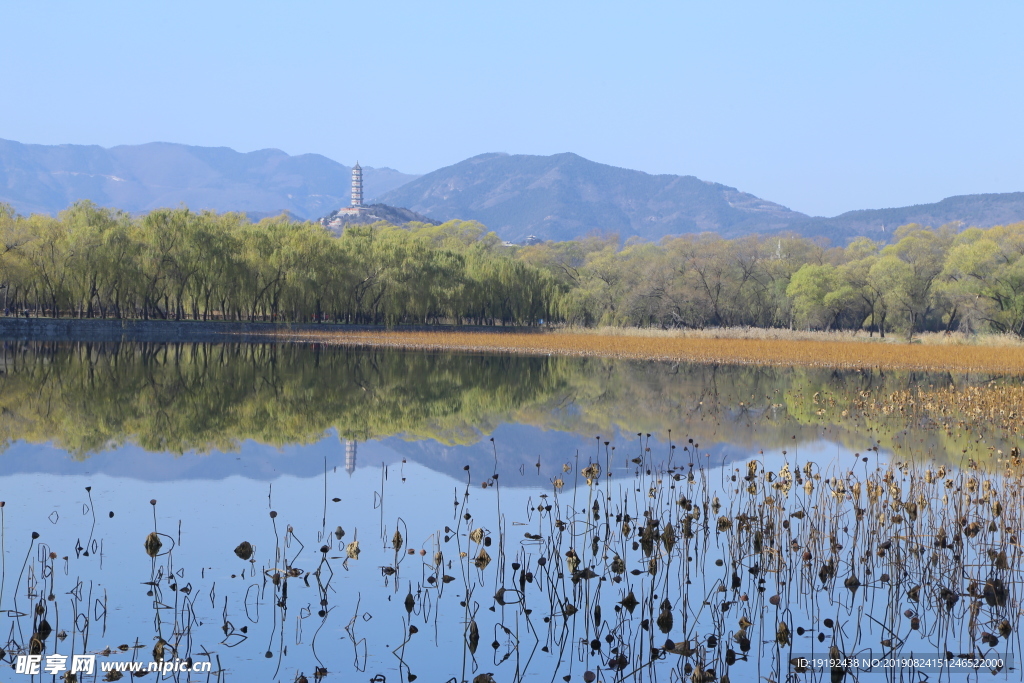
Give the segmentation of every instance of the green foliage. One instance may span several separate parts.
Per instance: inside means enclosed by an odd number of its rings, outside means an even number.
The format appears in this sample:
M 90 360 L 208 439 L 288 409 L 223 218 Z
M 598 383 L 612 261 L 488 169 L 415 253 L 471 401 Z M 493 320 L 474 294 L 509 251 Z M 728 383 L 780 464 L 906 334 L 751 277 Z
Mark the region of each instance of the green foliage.
M 797 319 L 807 326 L 828 329 L 833 328 L 844 311 L 849 310 L 856 297 L 855 289 L 843 278 L 843 274 L 837 267 L 830 264 L 814 265 L 808 264 L 801 267 L 792 277 L 786 294 L 793 299 Z
M 710 234 L 664 239 L 659 245 L 633 241 L 620 250 L 611 242 L 549 243 L 523 248 L 518 257 L 549 272 L 557 284 L 551 309 L 557 318 L 574 324 L 698 328 L 713 326 L 795 327 L 814 329 L 866 329 L 883 335 L 894 329 L 910 337 L 919 331 L 964 329 L 971 331 L 1024 332 L 1024 223 L 965 231 L 958 236 L 949 225 L 935 230 L 911 223 L 896 232 L 897 242 L 884 247 L 863 237 L 853 241 L 844 249 L 827 249 L 812 241 L 793 236 L 751 237 L 729 240 Z
M 413 224 L 405 230 L 387 224 L 353 227 L 337 238 L 319 225 L 274 218 L 252 224 L 239 214 L 194 213 L 186 209 L 159 209 L 137 219 L 81 201 L 55 219 L 37 214 L 24 219 L 0 204 L 0 285 L 4 286 L 8 309 L 32 315 L 127 318 L 261 320 L 296 322 L 321 321 L 395 325 L 400 323 L 471 322 L 478 324 L 533 324 L 546 316 L 556 281 L 547 271 L 514 258 L 495 235 L 474 222 L 451 221 L 439 226 Z

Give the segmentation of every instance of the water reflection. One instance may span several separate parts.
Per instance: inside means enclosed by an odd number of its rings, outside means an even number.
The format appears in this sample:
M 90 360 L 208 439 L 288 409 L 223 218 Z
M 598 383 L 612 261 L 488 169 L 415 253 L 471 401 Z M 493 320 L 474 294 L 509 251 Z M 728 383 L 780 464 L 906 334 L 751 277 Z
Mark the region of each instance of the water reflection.
M 511 473 L 534 466 L 539 456 L 543 473 L 555 474 L 545 452 L 590 452 L 595 436 L 613 439 L 648 433 L 664 440 L 682 432 L 702 445 L 713 463 L 724 463 L 757 450 L 779 449 L 824 440 L 855 451 L 878 447 L 906 458 L 936 459 L 958 464 L 1014 447 L 1024 396 L 1019 380 L 942 374 L 694 365 L 573 358 L 428 353 L 283 345 L 7 344 L 0 358 L 0 439 L 7 460 L 22 444 L 51 444 L 80 460 L 119 450 L 203 454 L 316 445 L 318 454 L 332 458 L 349 443 L 383 442 L 391 450 L 454 475 L 464 463 L 493 461 L 489 437 L 498 436 L 500 471 Z
M 7 345 L 0 366 L 0 427 L 6 448 L 0 459 L 0 660 L 13 667 L 20 655 L 93 655 L 99 663 L 209 662 L 211 673 L 168 672 L 170 680 L 517 681 L 948 680 L 969 664 L 1007 680 L 1018 680 L 1024 464 L 1018 438 L 1022 386 L 998 378 L 677 365 L 580 359 L 479 356 L 277 346 Z M 914 656 L 916 665 L 886 669 L 869 663 Z M 834 666 L 814 660 L 855 656 L 859 660 Z M 99 672 L 87 680 L 118 680 L 116 672 Z

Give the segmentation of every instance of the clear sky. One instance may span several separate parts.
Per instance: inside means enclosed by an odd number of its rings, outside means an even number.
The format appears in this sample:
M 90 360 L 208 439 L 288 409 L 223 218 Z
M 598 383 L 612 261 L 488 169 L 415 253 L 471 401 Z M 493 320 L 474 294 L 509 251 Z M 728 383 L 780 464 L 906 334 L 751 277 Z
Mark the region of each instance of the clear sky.
M 273 147 L 295 154 L 314 151 L 339 161 L 423 173 L 483 152 L 546 154 L 571 151 L 596 161 L 656 173 L 686 174 L 724 183 L 809 214 L 832 215 L 848 210 L 931 202 L 953 194 L 1024 191 L 1024 6 L 1023 2 L 796 1 L 534 2 L 250 1 L 0 1 L 0 137 L 27 143 L 112 145 L 164 141 L 252 150 Z

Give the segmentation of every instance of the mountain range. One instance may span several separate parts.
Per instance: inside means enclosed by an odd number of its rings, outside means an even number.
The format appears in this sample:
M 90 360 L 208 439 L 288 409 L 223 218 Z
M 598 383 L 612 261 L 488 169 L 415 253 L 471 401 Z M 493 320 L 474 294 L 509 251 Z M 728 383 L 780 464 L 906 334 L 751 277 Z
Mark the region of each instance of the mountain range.
M 530 234 L 543 239 L 568 240 L 594 230 L 618 234 L 624 239 L 634 235 L 653 241 L 669 234 L 713 232 L 729 238 L 755 233 L 793 232 L 808 237 L 824 237 L 839 245 L 861 235 L 886 242 L 899 225 L 918 223 L 936 227 L 953 222 L 982 227 L 1024 220 L 1024 192 L 957 196 L 935 203 L 897 208 L 851 211 L 835 217 L 812 217 L 730 187 L 691 176 L 657 175 L 597 163 L 569 153 L 546 156 L 483 154 L 427 174 L 377 197 L 380 203 L 402 206 L 437 220 L 457 218 L 478 220 L 511 241 L 521 241 Z
M 531 234 L 543 239 L 566 240 L 594 230 L 655 240 L 665 235 L 711 231 L 730 236 L 756 231 L 775 231 L 808 217 L 781 206 L 721 184 L 701 180 L 692 176 L 656 175 L 595 163 L 572 153 L 549 156 L 483 154 L 425 175 L 376 198 L 381 203 L 402 206 L 435 219 L 460 218 L 478 220 L 508 240 L 521 241 Z
M 160 142 L 107 148 L 82 145 L 33 145 L 0 139 L 0 201 L 13 205 L 18 212 L 55 214 L 81 199 L 89 199 L 98 204 L 137 213 L 184 204 L 196 210 L 245 211 L 254 219 L 287 212 L 298 218 L 316 218 L 349 203 L 351 168 L 317 154 L 289 155 L 275 148 L 243 153 L 222 147 L 202 147 Z M 369 195 L 381 194 L 418 177 L 386 168 L 363 168 L 364 188 Z
M 813 217 L 728 186 L 690 176 L 657 175 L 601 164 L 570 153 L 547 156 L 486 153 L 418 177 L 388 168 L 363 168 L 364 195 L 377 204 L 407 209 L 437 221 L 453 219 L 478 220 L 507 240 L 521 242 L 531 235 L 541 239 L 568 240 L 596 231 L 655 240 L 670 234 L 714 232 L 726 237 L 791 231 L 809 237 L 825 237 L 840 245 L 861 234 L 886 241 L 897 226 L 913 222 L 936 226 L 954 222 L 982 227 L 1024 220 L 1024 192 L 957 196 L 936 203 L 896 208 L 851 211 L 834 217 Z M 351 168 L 315 153 L 293 156 L 272 148 L 242 154 L 230 149 L 159 143 L 107 147 L 75 145 L 30 145 L 0 139 L 0 202 L 10 203 L 18 212 L 55 214 L 81 198 L 134 213 L 184 204 L 196 210 L 244 211 L 253 219 L 286 211 L 296 218 L 316 220 L 348 204 Z

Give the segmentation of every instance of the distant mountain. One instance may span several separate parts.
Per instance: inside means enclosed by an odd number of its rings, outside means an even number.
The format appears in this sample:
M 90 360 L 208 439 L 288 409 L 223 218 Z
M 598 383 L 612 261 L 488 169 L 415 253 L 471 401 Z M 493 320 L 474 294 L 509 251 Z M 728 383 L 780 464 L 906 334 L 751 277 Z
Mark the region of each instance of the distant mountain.
M 89 199 L 102 206 L 115 207 L 134 213 L 184 204 L 195 210 L 244 211 L 254 218 L 287 212 L 296 217 L 312 220 L 349 203 L 351 168 L 315 153 L 292 156 L 273 148 L 243 154 L 230 149 L 158 143 L 107 148 L 79 145 L 29 145 L 0 139 L 0 201 L 12 204 L 19 213 L 57 213 L 80 199 Z M 363 168 L 365 195 L 370 197 L 387 192 L 417 177 L 386 168 Z
M 565 240 L 580 237 L 594 230 L 618 233 L 623 239 L 636 235 L 654 241 L 666 235 L 711 231 L 726 237 L 791 231 L 809 237 L 826 237 L 838 245 L 862 234 L 878 240 L 888 240 L 897 226 L 913 222 L 936 226 L 956 221 L 981 227 L 1024 220 L 1024 193 L 955 196 L 934 204 L 888 209 L 852 211 L 833 218 L 811 217 L 730 187 L 689 176 L 656 175 L 604 165 L 568 153 L 549 156 L 483 154 L 428 174 L 376 198 L 382 203 L 405 207 L 440 221 L 455 218 L 478 220 L 507 239 L 519 242 L 531 234 L 543 239 Z
M 483 154 L 425 175 L 376 199 L 385 204 L 405 207 L 439 220 L 457 218 L 478 220 L 507 239 L 519 242 L 531 234 L 543 239 L 565 240 L 580 236 L 595 229 L 618 233 L 624 238 L 635 234 L 651 240 L 670 234 L 712 231 L 731 236 L 758 230 L 774 230 L 810 217 L 724 185 L 703 181 L 692 176 L 657 175 L 600 164 L 570 153 L 547 156 Z
M 1024 221 L 1024 192 L 1009 193 L 952 196 L 935 203 L 896 208 L 849 211 L 833 218 L 818 217 L 792 223 L 788 229 L 806 236 L 825 236 L 837 243 L 842 243 L 854 237 L 864 235 L 879 240 L 888 240 L 898 226 L 914 223 L 936 227 L 950 223 L 959 222 L 964 226 L 987 227 Z

